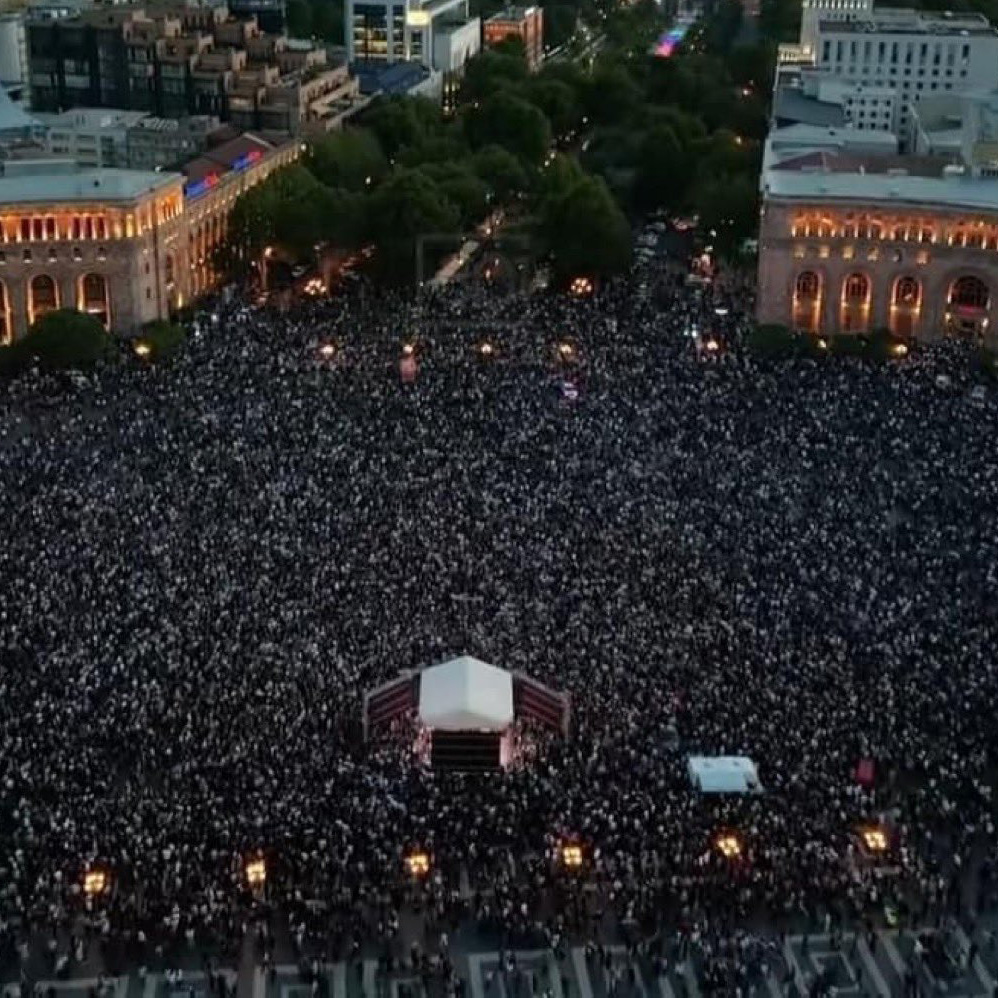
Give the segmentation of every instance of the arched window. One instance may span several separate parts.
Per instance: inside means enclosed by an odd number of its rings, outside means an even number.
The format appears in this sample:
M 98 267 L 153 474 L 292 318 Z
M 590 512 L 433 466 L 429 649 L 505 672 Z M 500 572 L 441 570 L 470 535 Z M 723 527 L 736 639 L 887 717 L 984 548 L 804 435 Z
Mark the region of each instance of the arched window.
M 59 305 L 57 286 L 53 278 L 45 274 L 39 274 L 32 278 L 29 288 L 29 323 L 34 323 L 48 312 L 58 309 Z
M 796 278 L 794 289 L 792 316 L 793 328 L 813 334 L 818 333 L 820 329 L 822 296 L 822 284 L 820 276 L 813 271 L 803 271 Z
M 893 304 L 900 307 L 917 307 L 920 301 L 920 284 L 914 277 L 906 276 L 900 278 L 895 282 Z
M 100 320 L 106 329 L 110 329 L 110 306 L 107 281 L 103 275 L 90 273 L 80 278 L 78 296 L 78 309 L 92 315 Z
M 165 278 L 165 282 L 168 287 L 174 283 L 174 262 L 171 254 L 166 254 L 164 264 Z
M 921 309 L 921 284 L 916 278 L 909 276 L 901 276 L 894 283 L 889 316 L 889 329 L 894 336 L 909 337 L 915 333 Z
M 11 342 L 13 338 L 13 329 L 10 308 L 10 301 L 5 282 L 0 281 L 0 344 L 7 344 Z
M 864 332 L 868 325 L 871 288 L 869 278 L 863 273 L 854 273 L 847 276 L 843 283 L 840 320 L 842 330 L 848 332 Z
M 868 301 L 870 292 L 870 283 L 868 278 L 863 274 L 855 273 L 848 276 L 845 281 L 843 295 L 844 300 L 849 303 L 865 303 Z
M 812 300 L 818 296 L 820 292 L 820 279 L 817 274 L 812 271 L 806 271 L 798 275 L 795 288 L 796 295 L 800 298 Z
M 986 334 L 989 320 L 988 313 L 990 306 L 990 291 L 984 281 L 974 275 L 965 275 L 954 281 L 950 288 L 948 296 L 945 327 L 948 334 L 962 338 L 976 339 Z
M 969 274 L 956 280 L 951 287 L 948 302 L 951 307 L 986 311 L 990 303 L 990 293 L 988 287 L 981 279 Z

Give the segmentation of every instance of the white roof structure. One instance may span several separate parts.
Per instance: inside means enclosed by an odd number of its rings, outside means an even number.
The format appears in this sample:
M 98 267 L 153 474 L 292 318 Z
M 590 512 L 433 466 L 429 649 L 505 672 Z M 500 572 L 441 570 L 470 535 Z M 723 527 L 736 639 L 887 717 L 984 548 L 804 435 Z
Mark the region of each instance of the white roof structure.
M 469 656 L 462 656 L 439 665 L 428 668 L 420 673 L 419 716 L 421 723 L 432 729 L 451 731 L 481 730 L 504 731 L 514 720 L 513 693 L 513 678 L 511 673 Z
M 690 779 L 696 789 L 704 793 L 733 793 L 737 794 L 756 793 L 762 791 L 755 765 L 748 757 L 719 756 L 715 757 L 691 756 L 688 761 L 688 771 Z

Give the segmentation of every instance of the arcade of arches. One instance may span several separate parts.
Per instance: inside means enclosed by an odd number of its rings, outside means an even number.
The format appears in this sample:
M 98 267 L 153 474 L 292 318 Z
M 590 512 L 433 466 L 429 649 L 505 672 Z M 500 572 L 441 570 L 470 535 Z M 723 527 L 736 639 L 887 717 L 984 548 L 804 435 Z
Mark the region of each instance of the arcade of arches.
M 871 307 L 873 299 L 873 284 L 870 276 L 861 270 L 851 271 L 834 287 L 817 269 L 802 269 L 796 275 L 793 286 L 791 324 L 797 330 L 814 334 L 837 332 L 863 333 L 872 330 Z M 945 287 L 942 305 L 942 333 L 963 338 L 981 339 L 988 335 L 992 294 L 990 286 L 976 274 L 961 274 L 952 278 Z M 886 327 L 897 337 L 910 337 L 926 332 L 920 325 L 925 295 L 924 281 L 914 274 L 903 274 L 894 278 L 889 287 Z M 828 323 L 828 312 L 824 306 L 829 297 L 833 304 L 832 323 Z
M 111 328 L 110 290 L 106 277 L 98 273 L 88 273 L 80 276 L 76 283 L 76 293 L 74 302 L 63 302 L 58 282 L 48 273 L 40 273 L 33 276 L 27 284 L 25 308 L 29 323 L 34 323 L 50 311 L 70 305 L 97 318 L 107 329 Z M 14 325 L 13 316 L 15 304 L 14 297 L 6 281 L 0 278 L 0 344 L 10 343 L 14 336 Z
M 795 196 L 767 195 L 764 200 L 759 237 L 757 319 L 763 323 L 781 324 L 816 334 L 857 333 L 887 328 L 896 336 L 928 339 L 949 336 L 978 340 L 998 339 L 998 204 L 992 209 L 963 207 L 953 204 L 818 201 L 804 204 Z

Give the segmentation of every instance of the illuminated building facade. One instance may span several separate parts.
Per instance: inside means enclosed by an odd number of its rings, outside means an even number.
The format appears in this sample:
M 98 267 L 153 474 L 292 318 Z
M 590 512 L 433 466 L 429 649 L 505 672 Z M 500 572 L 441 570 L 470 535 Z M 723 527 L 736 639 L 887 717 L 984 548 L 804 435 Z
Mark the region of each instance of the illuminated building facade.
M 0 178 L 0 343 L 25 335 L 32 323 L 50 310 L 71 306 L 96 316 L 109 329 L 126 334 L 153 320 L 164 318 L 213 286 L 219 275 L 211 268 L 212 251 L 224 239 L 228 214 L 240 193 L 301 154 L 297 141 L 275 147 L 254 136 L 243 136 L 188 164 L 188 174 L 87 168 L 63 161 L 6 161 Z
M 885 327 L 897 336 L 933 339 L 946 335 L 977 340 L 994 338 L 998 294 L 998 180 L 962 172 L 964 168 L 923 163 L 923 175 L 899 174 L 896 167 L 871 172 L 876 160 L 812 172 L 802 161 L 766 171 L 759 248 L 758 321 L 783 324 L 812 334 L 861 333 Z
M 521 37 L 524 45 L 528 67 L 533 71 L 538 69 L 543 59 L 543 11 L 541 6 L 509 6 L 486 19 L 484 23 L 484 37 L 486 45 L 491 47 L 511 36 Z

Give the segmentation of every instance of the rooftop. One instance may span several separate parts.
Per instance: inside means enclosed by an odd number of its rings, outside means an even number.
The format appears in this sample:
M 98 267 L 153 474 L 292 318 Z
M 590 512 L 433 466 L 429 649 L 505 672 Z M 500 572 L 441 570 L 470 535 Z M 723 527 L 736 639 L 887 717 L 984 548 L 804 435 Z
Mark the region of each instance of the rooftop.
M 998 179 L 974 177 L 955 168 L 951 175 L 926 176 L 909 172 L 904 174 L 883 172 L 879 173 L 798 168 L 786 169 L 781 167 L 767 172 L 764 187 L 768 197 L 791 200 L 840 200 L 846 202 L 886 202 L 998 211 Z
M 804 94 L 796 87 L 781 87 L 776 92 L 773 110 L 774 118 L 781 121 L 790 121 L 810 125 L 828 127 L 844 125 L 845 117 L 842 105 L 822 101 Z
M 219 177 L 230 172 L 239 171 L 254 163 L 276 148 L 274 144 L 253 133 L 244 133 L 212 149 L 183 165 L 181 169 L 186 179 L 188 196 L 194 197 L 213 186 L 210 178 L 214 177 L 216 182 Z
M 0 175 L 0 203 L 64 202 L 81 201 L 131 201 L 157 188 L 169 186 L 181 179 L 178 174 L 162 172 L 107 169 L 80 168 L 70 162 L 47 160 L 4 161 Z
M 538 8 L 532 5 L 530 6 L 510 5 L 497 12 L 486 19 L 486 23 L 493 22 L 502 22 L 504 21 L 517 22 L 521 21 L 535 12 Z
M 873 33 L 954 36 L 987 35 L 998 36 L 998 32 L 983 15 L 946 12 L 929 14 L 913 10 L 889 9 L 874 11 L 868 16 L 849 21 L 821 19 L 819 29 L 822 34 L 856 34 Z
M 66 129 L 77 128 L 89 130 L 99 130 L 115 128 L 129 128 L 148 116 L 148 112 L 106 108 L 76 108 L 62 112 L 39 112 L 35 115 L 43 125 L 50 129 Z

